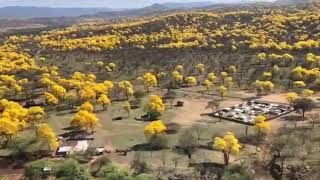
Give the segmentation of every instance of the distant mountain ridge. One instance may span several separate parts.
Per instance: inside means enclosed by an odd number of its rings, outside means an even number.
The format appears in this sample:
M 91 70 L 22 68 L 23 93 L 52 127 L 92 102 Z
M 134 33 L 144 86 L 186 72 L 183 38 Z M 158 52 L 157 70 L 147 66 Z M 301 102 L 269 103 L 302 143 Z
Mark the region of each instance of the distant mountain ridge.
M 0 19 L 9 18 L 35 18 L 42 17 L 46 18 L 51 17 L 57 17 L 70 16 L 68 17 L 75 16 L 79 16 L 89 14 L 94 14 L 103 11 L 112 11 L 112 9 L 110 8 L 61 8 L 41 7 L 32 7 L 12 6 L 8 6 L 10 7 L 6 7 L 0 8 Z
M 275 1 L 275 4 L 282 5 L 290 5 L 301 4 L 305 4 L 313 2 L 320 2 L 319 0 L 279 0 Z
M 176 3 L 160 3 L 162 4 L 157 3 L 141 8 L 135 9 L 131 9 L 119 11 L 107 12 L 100 12 L 96 14 L 95 15 L 99 17 L 110 18 L 132 17 L 136 17 L 149 15 L 153 13 L 170 11 L 171 10 L 182 10 L 198 8 L 203 8 L 211 6 L 216 4 L 218 3 L 207 1 L 199 1 L 201 2 L 196 2 Z

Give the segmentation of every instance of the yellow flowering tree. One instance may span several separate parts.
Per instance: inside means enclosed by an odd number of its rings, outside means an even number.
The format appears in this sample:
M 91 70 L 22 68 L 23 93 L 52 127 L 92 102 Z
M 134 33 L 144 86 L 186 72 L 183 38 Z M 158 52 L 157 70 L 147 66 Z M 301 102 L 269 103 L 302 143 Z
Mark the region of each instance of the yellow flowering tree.
M 196 65 L 196 67 L 200 74 L 202 74 L 203 73 L 205 69 L 205 65 L 201 63 L 200 63 Z
M 148 102 L 145 107 L 145 111 L 149 113 L 150 112 L 157 112 L 161 113 L 164 112 L 165 108 L 165 105 L 162 100 L 161 97 L 160 97 L 156 95 L 150 95 L 148 101 Z
M 217 88 L 217 92 L 218 92 L 222 100 L 223 100 L 225 95 L 226 95 L 228 89 L 226 87 L 222 86 L 221 86 Z
M 89 102 L 87 102 L 83 103 L 80 107 L 80 110 L 91 112 L 95 111 L 94 110 L 94 106 Z
M 238 139 L 235 137 L 233 133 L 229 132 L 227 132 L 225 136 L 221 138 L 222 137 L 217 137 L 214 139 L 213 148 L 221 151 L 224 155 L 224 161 L 225 165 L 228 165 L 229 163 L 230 154 L 235 154 L 235 155 L 239 153 L 241 146 L 239 143 Z
M 257 56 L 259 60 L 265 60 L 266 58 L 266 53 L 259 53 Z
M 262 134 L 267 134 L 270 130 L 270 124 L 267 122 L 265 122 L 266 118 L 265 116 L 261 115 L 260 115 L 256 117 L 255 122 L 255 127 L 257 131 L 257 136 L 259 139 Z
M 309 97 L 313 95 L 314 93 L 314 91 L 309 89 L 304 89 L 302 92 L 302 96 L 305 97 Z
M 298 98 L 298 94 L 294 92 L 289 92 L 291 93 L 287 93 L 285 99 L 286 97 L 287 102 L 291 105 L 293 104 L 294 100 Z
M 4 140 L 3 143 L 5 146 L 9 143 L 13 136 L 14 136 L 19 133 L 19 129 L 16 123 L 10 119 L 6 117 L 0 117 L 0 137 Z
M 91 112 L 85 110 L 82 110 L 78 111 L 72 120 L 70 124 L 71 126 L 79 128 L 85 128 L 85 129 L 87 132 L 89 128 L 91 131 L 92 134 L 93 132 L 95 127 L 100 126 L 99 120 L 95 114 Z
M 175 67 L 175 71 L 179 71 L 177 72 L 182 73 L 183 69 L 184 69 L 183 65 L 178 65 Z
M 209 79 L 205 80 L 203 84 L 206 88 L 207 92 L 208 91 L 213 87 L 213 83 L 209 80 L 207 80 Z
M 217 78 L 213 72 L 212 72 L 208 74 L 208 80 L 212 82 L 213 84 Z
M 111 104 L 111 100 L 109 98 L 107 94 L 103 94 L 101 95 L 100 95 L 97 101 L 97 103 L 101 104 L 103 108 L 104 111 L 106 107 L 106 105 L 110 105 Z
M 158 121 L 154 121 L 147 125 L 144 130 L 144 133 L 147 138 L 148 139 L 152 137 L 152 136 L 156 136 L 162 134 L 164 134 L 165 133 L 167 129 L 162 120 L 156 120 Z
M 232 74 L 236 73 L 237 69 L 234 65 L 232 65 L 228 67 L 228 73 L 232 75 Z
M 44 123 L 40 124 L 37 130 L 37 133 L 39 137 L 44 139 L 48 144 L 50 150 L 54 150 L 58 148 L 59 147 L 59 143 L 57 139 L 56 135 L 52 128 L 50 128 L 48 124 Z
M 150 73 L 146 73 L 145 75 L 144 73 L 143 79 L 143 83 L 145 90 L 149 91 L 148 92 L 150 91 L 150 87 L 156 87 L 157 85 L 157 79 L 155 75 L 154 77 L 154 75 Z
M 119 84 L 119 86 L 120 90 L 124 91 L 127 99 L 130 97 L 128 96 L 132 96 L 134 91 L 133 89 L 133 85 L 129 82 L 131 81 L 121 81 Z
M 57 105 L 59 102 L 58 98 L 56 98 L 53 94 L 46 92 L 44 94 L 46 100 L 48 104 L 53 105 Z
M 197 84 L 197 80 L 194 76 L 190 76 L 186 78 L 185 81 L 188 86 L 196 86 Z

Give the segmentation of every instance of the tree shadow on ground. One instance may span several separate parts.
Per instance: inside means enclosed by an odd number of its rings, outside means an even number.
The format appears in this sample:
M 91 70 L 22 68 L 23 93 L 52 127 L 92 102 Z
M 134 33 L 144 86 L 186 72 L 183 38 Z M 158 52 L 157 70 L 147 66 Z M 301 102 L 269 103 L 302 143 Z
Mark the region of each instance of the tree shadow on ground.
M 62 137 L 64 137 L 62 138 L 73 140 L 71 139 L 78 140 L 84 139 L 83 140 L 89 139 L 93 139 L 89 137 L 93 136 L 91 135 L 93 134 L 83 130 L 76 130 L 73 128 L 67 127 L 69 128 L 68 129 L 70 128 L 71 130 L 71 131 L 57 135 Z M 67 129 L 67 128 L 65 128 L 63 129 Z
M 264 141 L 260 138 L 259 138 L 255 135 L 251 134 L 253 135 L 243 136 L 239 137 L 238 139 L 240 143 L 249 145 L 258 146 L 262 144 L 263 144 Z
M 181 125 L 176 123 L 167 123 L 166 126 L 167 127 L 166 134 L 174 134 L 178 133 L 181 128 Z
M 170 149 L 168 148 L 160 148 L 154 147 L 147 143 L 140 143 L 142 144 L 137 144 L 132 146 L 130 149 L 134 151 L 160 151 L 166 149 Z
M 281 120 L 286 121 L 290 121 L 295 122 L 302 121 L 305 119 L 301 116 L 295 115 L 287 115 L 289 116 L 284 116 L 280 118 Z

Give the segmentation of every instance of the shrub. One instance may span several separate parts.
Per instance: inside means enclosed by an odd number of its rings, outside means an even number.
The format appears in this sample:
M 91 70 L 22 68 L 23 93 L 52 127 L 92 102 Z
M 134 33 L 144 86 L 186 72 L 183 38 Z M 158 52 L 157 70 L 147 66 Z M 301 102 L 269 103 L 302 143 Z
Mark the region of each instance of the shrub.
M 136 153 L 134 156 L 134 157 L 131 163 L 131 169 L 133 169 L 135 174 L 139 174 L 146 173 L 148 170 L 148 166 L 144 158 L 140 153 Z
M 70 159 L 66 160 L 57 164 L 54 168 L 54 174 L 56 178 L 63 180 L 87 180 L 91 179 L 91 177 L 88 171 L 77 162 L 77 161 L 73 159 Z
M 191 158 L 193 153 L 195 152 L 198 145 L 198 143 L 197 139 L 193 133 L 192 134 L 191 130 L 186 130 L 179 136 L 178 143 L 179 149 L 182 150 L 182 153 L 187 155 L 190 160 Z
M 98 157 L 95 161 L 91 163 L 90 168 L 90 170 L 91 174 L 95 176 L 100 170 L 102 167 L 112 162 L 110 160 L 107 156 L 108 155 L 103 155 L 105 156 Z
M 108 180 L 131 180 L 133 179 L 128 172 L 122 170 L 115 166 L 111 164 L 105 166 L 103 166 L 98 173 L 98 176 L 103 179 Z
M 48 163 L 46 159 L 40 159 L 35 161 L 27 163 L 24 169 L 24 175 L 26 179 L 31 179 L 29 180 L 38 179 L 45 179 L 45 176 L 46 178 L 48 174 L 43 171 L 44 168 Z
M 156 177 L 154 175 L 150 174 L 141 174 L 137 176 L 133 179 L 136 180 L 156 180 Z
M 243 167 L 242 165 L 236 164 L 237 165 L 228 166 L 224 172 L 223 177 L 222 175 L 222 180 L 251 180 L 253 179 L 249 173 L 248 174 L 247 168 Z
M 153 136 L 148 139 L 148 143 L 149 143 L 151 149 L 154 150 L 158 150 L 162 149 L 167 148 L 168 144 L 168 139 L 166 135 L 155 135 Z

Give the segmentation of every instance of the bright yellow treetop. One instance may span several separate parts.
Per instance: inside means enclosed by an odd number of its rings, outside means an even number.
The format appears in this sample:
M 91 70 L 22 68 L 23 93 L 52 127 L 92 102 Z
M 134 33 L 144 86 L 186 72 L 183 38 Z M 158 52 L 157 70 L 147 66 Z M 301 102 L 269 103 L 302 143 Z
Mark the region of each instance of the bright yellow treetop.
M 146 136 L 147 137 L 151 137 L 155 135 L 162 134 L 164 134 L 165 133 L 167 129 L 162 120 L 156 120 L 158 121 L 154 121 L 150 123 L 150 124 L 145 127 L 144 132 Z

